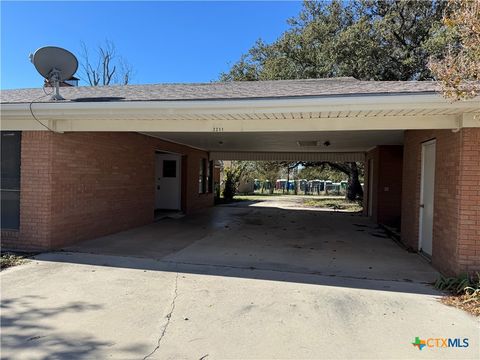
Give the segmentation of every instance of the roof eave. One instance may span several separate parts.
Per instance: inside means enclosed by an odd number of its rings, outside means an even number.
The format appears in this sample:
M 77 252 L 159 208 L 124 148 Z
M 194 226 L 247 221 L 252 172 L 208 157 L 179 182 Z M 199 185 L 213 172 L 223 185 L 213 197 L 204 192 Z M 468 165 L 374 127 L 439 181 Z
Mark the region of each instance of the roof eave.
M 32 103 L 32 108 L 39 116 L 66 117 L 71 116 L 78 117 L 107 114 L 110 116 L 117 115 L 123 118 L 132 112 L 155 115 L 193 114 L 206 114 L 227 113 L 234 114 L 294 112 L 347 111 L 358 111 L 388 109 L 394 110 L 399 109 L 419 109 L 470 108 L 476 104 L 480 106 L 479 98 L 456 102 L 452 104 L 437 94 L 431 93 L 423 93 L 421 94 L 406 94 L 367 96 L 352 96 L 310 97 L 257 99 L 199 100 L 149 101 L 99 102 L 64 102 Z M 30 103 L 5 103 L 1 105 L 1 118 L 30 115 Z

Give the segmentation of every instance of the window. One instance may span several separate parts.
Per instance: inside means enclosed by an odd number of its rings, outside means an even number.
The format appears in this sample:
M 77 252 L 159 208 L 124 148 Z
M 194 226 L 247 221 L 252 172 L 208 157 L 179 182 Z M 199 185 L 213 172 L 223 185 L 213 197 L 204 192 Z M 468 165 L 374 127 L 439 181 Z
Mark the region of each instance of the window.
M 199 170 L 199 193 L 202 194 L 206 192 L 206 178 L 205 180 L 206 174 L 205 170 L 206 164 L 206 159 L 200 159 Z
M 12 132 L 2 131 L 1 134 L 1 228 L 6 229 L 19 229 L 20 205 L 20 158 L 21 136 L 21 132 Z
M 199 193 L 203 194 L 204 193 L 209 193 L 213 192 L 213 161 L 207 161 L 207 159 L 202 159 L 200 160 L 199 171 Z
M 176 176 L 176 169 L 177 161 L 175 160 L 163 160 L 163 177 L 168 178 L 175 178 Z
M 206 183 L 207 181 L 207 191 L 208 193 L 212 193 L 213 191 L 213 161 L 209 161 L 208 163 L 207 170 Z

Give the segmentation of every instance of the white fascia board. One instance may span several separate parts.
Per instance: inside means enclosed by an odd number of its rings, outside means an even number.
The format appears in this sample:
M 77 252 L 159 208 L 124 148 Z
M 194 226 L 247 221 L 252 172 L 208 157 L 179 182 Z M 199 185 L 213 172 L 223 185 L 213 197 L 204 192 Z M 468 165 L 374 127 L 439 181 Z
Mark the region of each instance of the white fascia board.
M 293 121 L 289 119 L 249 120 L 223 120 L 201 119 L 183 119 L 179 120 L 171 119 L 162 120 L 148 119 L 104 119 L 95 121 L 85 120 L 42 120 L 49 128 L 59 132 L 84 131 L 126 131 L 149 132 L 269 132 L 333 131 L 382 130 L 433 129 L 456 129 L 466 127 L 458 116 L 448 115 L 438 115 L 436 116 L 405 116 L 399 117 L 391 116 L 358 118 L 352 117 L 331 119 L 327 118 L 319 118 L 297 119 Z M 32 118 L 28 119 L 2 119 L 1 124 L 2 130 L 44 130 L 41 125 Z
M 479 99 L 450 103 L 438 95 L 433 94 L 411 95 L 352 96 L 332 97 L 321 97 L 274 99 L 233 100 L 206 100 L 184 101 L 137 101 L 115 102 L 70 102 L 48 103 L 34 103 L 32 107 L 37 116 L 50 119 L 90 119 L 94 120 L 110 118 L 128 118 L 135 114 L 135 118 L 150 118 L 180 115 L 231 114 L 275 113 L 288 112 L 296 113 L 332 111 L 364 111 L 410 109 L 464 109 L 480 106 Z M 26 118 L 31 116 L 28 102 L 20 104 L 1 104 L 1 118 Z

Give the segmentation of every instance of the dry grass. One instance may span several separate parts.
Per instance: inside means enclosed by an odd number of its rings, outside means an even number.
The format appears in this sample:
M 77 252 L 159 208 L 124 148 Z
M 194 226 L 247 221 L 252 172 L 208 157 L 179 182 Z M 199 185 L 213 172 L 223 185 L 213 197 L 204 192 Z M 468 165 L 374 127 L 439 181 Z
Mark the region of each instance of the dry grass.
M 25 257 L 9 253 L 2 253 L 0 257 L 0 270 L 3 270 L 7 268 L 19 265 L 25 262 L 27 262 L 26 261 Z
M 304 199 L 303 205 L 309 207 L 326 208 L 336 210 L 346 211 L 353 212 L 357 212 L 362 211 L 362 207 L 359 203 L 355 202 L 351 202 L 343 198 L 341 199 L 331 199 L 325 198 L 327 199 Z
M 480 317 L 480 295 L 476 295 L 478 296 L 463 294 L 465 295 L 456 295 L 444 296 L 441 300 L 441 302 L 449 306 L 456 307 L 468 312 L 477 317 Z
M 464 274 L 457 277 L 446 277 L 442 276 L 435 282 L 435 287 L 440 290 L 445 291 L 450 293 L 450 295 L 444 296 L 441 300 L 442 303 L 447 305 L 456 307 L 468 312 L 475 316 L 480 317 L 480 272 L 475 274 L 469 274 L 471 275 Z

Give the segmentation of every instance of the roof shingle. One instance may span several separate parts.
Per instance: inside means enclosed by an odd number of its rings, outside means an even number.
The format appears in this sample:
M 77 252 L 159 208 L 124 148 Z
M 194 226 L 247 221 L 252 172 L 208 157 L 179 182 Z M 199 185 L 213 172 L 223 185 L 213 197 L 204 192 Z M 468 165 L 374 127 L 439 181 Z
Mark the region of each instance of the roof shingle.
M 113 86 L 84 87 L 62 87 L 60 91 L 62 96 L 68 101 L 88 102 L 111 101 L 163 101 L 186 100 L 219 100 L 284 98 L 301 97 L 340 96 L 359 95 L 406 94 L 432 93 L 438 90 L 436 82 L 430 81 L 360 81 L 353 78 L 334 78 L 328 79 L 257 81 L 168 84 L 164 84 Z M 40 87 L 31 89 L 2 90 L 0 94 L 1 103 L 5 104 L 10 103 L 51 102 L 50 96 L 45 95 L 44 90 Z M 52 88 L 46 88 L 47 93 Z

